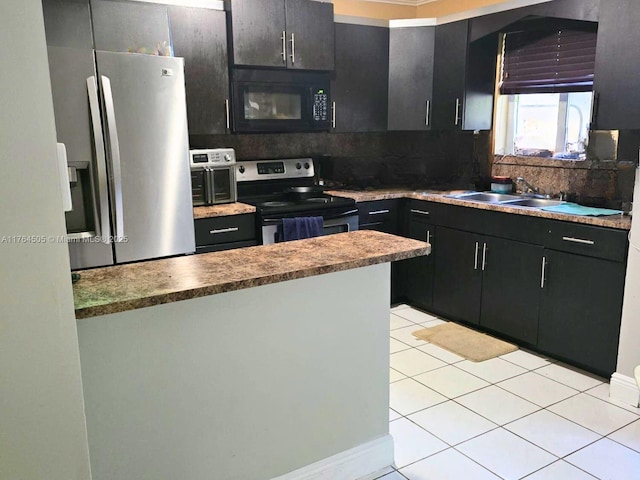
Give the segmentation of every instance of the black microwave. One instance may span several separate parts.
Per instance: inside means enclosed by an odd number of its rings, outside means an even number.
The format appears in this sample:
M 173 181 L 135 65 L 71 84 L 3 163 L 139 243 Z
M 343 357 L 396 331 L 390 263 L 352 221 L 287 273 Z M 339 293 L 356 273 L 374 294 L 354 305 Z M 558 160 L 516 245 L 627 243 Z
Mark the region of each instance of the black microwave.
M 236 133 L 259 132 L 299 132 L 328 131 L 331 126 L 330 78 L 328 73 L 322 73 L 276 70 L 264 70 L 234 69 L 232 73 L 232 94 L 233 128 Z

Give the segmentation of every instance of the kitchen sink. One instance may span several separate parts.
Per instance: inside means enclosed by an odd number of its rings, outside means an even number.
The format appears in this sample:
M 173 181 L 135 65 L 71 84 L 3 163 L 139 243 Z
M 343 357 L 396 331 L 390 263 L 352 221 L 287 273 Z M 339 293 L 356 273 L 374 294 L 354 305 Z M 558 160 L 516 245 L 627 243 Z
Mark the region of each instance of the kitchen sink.
M 455 198 L 461 200 L 485 203 L 501 203 L 501 202 L 518 200 L 521 198 L 516 195 L 506 194 L 487 192 L 472 192 L 470 193 L 447 195 L 447 197 L 451 198 Z
M 500 203 L 503 205 L 510 206 L 516 206 L 534 208 L 541 208 L 546 207 L 557 206 L 563 204 L 564 202 L 559 200 L 540 198 L 523 198 L 521 199 L 513 200 Z

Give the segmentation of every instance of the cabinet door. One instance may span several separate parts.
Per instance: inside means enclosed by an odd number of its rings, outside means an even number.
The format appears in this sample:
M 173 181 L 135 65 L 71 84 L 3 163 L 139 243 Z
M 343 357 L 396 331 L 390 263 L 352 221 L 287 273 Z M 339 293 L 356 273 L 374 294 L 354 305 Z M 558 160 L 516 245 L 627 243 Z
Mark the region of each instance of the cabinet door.
M 442 315 L 453 320 L 459 320 L 479 324 L 482 281 L 481 258 L 483 237 L 479 235 L 438 226 L 437 231 L 437 249 L 433 249 L 435 262 L 434 271 L 433 310 Z
M 469 21 L 466 20 L 437 26 L 435 33 L 435 51 L 434 62 L 433 105 L 432 128 L 437 129 L 461 129 L 463 124 L 464 99 Z
M 227 132 L 229 119 L 228 113 L 229 89 L 226 25 L 226 13 L 222 11 L 182 7 L 170 7 L 171 32 L 175 56 L 185 58 L 185 80 L 189 133 L 193 135 L 218 134 Z
M 433 300 L 434 270 L 435 238 L 436 228 L 434 225 L 411 221 L 409 228 L 409 237 L 418 240 L 427 242 L 431 244 L 432 250 L 431 255 L 411 259 L 404 262 L 406 279 L 406 295 L 411 304 L 427 309 L 431 309 Z
M 285 9 L 284 0 L 231 0 L 231 19 L 233 63 L 237 65 L 276 67 L 286 67 L 286 40 Z
M 487 236 L 482 246 L 482 264 L 483 276 L 480 324 L 484 327 L 533 345 L 537 343 L 539 304 L 541 286 L 541 272 L 544 247 Z
M 171 43 L 170 38 L 167 5 L 146 4 L 137 2 L 127 2 L 108 0 L 91 0 L 91 12 L 93 24 L 93 31 L 96 50 L 120 52 L 130 52 L 156 54 L 159 48 L 168 54 Z
M 334 27 L 333 4 L 307 0 L 286 0 L 285 4 L 286 14 L 287 60 L 287 67 L 293 69 L 334 70 Z
M 636 82 L 640 75 L 640 56 L 634 48 L 630 50 L 628 46 L 640 44 L 640 11 L 636 0 L 608 0 L 600 3 L 600 14 L 597 43 L 594 85 L 594 91 L 596 95 L 595 115 L 593 128 L 602 129 L 640 129 L 640 118 L 638 114 L 640 107 L 640 91 Z
M 335 27 L 336 56 L 334 77 L 332 81 L 332 96 L 335 103 L 335 132 L 343 132 L 387 131 L 388 66 L 389 44 L 389 32 L 388 28 L 337 23 Z
M 538 347 L 543 351 L 556 356 L 576 365 L 607 377 L 615 371 L 616 366 L 625 272 L 625 263 L 617 262 L 550 250 L 545 250 L 546 268 L 546 278 L 542 292 L 539 325 Z
M 389 51 L 389 84 L 388 107 L 388 130 L 430 130 L 433 80 L 433 62 L 435 38 L 435 27 L 420 27 L 418 28 L 395 28 L 390 30 Z

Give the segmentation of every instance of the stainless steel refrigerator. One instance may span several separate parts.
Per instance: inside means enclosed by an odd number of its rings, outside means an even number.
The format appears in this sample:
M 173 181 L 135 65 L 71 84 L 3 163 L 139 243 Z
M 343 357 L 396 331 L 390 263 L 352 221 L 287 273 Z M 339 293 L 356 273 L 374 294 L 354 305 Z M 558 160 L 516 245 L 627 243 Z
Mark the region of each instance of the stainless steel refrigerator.
M 195 251 L 192 203 L 188 151 L 188 140 L 183 61 L 179 58 L 115 52 L 91 51 L 73 46 L 49 44 L 49 55 L 58 141 L 66 144 L 69 164 L 73 209 L 66 217 L 70 242 L 69 247 L 72 270 L 189 253 Z

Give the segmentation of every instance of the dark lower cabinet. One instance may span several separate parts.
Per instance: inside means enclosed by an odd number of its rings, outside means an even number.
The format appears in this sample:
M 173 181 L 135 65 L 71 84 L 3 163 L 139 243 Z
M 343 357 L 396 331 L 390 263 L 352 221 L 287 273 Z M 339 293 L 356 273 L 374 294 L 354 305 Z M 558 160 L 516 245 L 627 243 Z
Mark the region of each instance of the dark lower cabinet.
M 229 90 L 226 12 L 208 9 L 171 6 L 169 10 L 173 46 L 175 55 L 185 59 L 185 83 L 189 131 L 190 135 L 225 134 L 229 127 Z
M 476 234 L 438 226 L 436 234 L 438 247 L 434 252 L 435 267 L 433 281 L 433 310 L 438 313 L 452 320 L 459 320 L 475 324 L 479 323 L 482 288 L 481 251 L 483 236 Z
M 232 215 L 199 219 L 194 220 L 196 247 L 196 253 L 203 253 L 227 250 L 257 245 L 257 231 L 255 214 L 246 214 Z
M 542 291 L 539 323 L 538 348 L 544 352 L 586 369 L 607 377 L 616 371 L 616 366 L 625 274 L 626 269 L 624 263 L 589 257 L 546 249 L 544 253 L 546 264 L 546 277 Z
M 406 285 L 405 289 L 407 298 L 411 299 L 412 304 L 425 309 L 431 309 L 433 301 L 433 292 L 434 254 L 436 250 L 435 238 L 436 228 L 433 224 L 412 221 L 409 225 L 408 236 L 413 239 L 424 241 L 431 244 L 432 251 L 430 255 L 407 260 L 403 262 L 406 278 L 411 281 L 406 281 Z
M 538 321 L 543 251 L 542 246 L 493 237 L 486 237 L 480 250 L 482 275 L 482 294 L 480 318 L 480 325 L 531 345 L 536 345 L 538 332 Z

